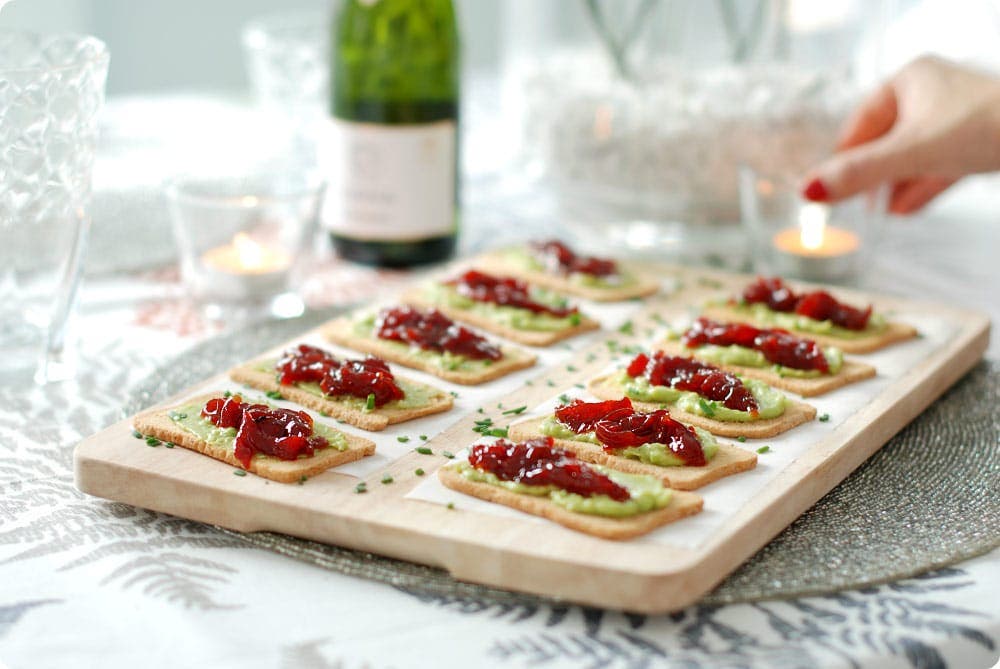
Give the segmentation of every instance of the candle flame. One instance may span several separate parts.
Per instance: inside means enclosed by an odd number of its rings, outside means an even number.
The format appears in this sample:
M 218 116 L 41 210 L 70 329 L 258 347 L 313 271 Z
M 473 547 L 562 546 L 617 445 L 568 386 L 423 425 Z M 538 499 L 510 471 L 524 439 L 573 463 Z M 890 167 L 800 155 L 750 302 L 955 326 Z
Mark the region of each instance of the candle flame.
M 236 249 L 239 265 L 244 268 L 250 270 L 254 270 L 261 269 L 264 264 L 265 253 L 261 245 L 244 232 L 238 232 L 233 239 L 233 247 Z
M 828 214 L 828 208 L 823 205 L 814 203 L 803 204 L 799 217 L 800 239 L 802 246 L 809 250 L 816 250 L 823 246 L 826 233 Z

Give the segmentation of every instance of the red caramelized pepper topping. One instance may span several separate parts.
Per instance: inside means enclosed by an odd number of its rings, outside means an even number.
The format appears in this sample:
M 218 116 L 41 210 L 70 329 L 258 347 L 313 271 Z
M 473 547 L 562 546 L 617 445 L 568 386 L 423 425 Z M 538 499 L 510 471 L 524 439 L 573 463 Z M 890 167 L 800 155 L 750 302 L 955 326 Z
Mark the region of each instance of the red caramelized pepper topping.
M 279 408 L 272 408 L 262 404 L 245 404 L 239 394 L 226 398 L 217 398 L 209 400 L 200 414 L 219 428 L 233 428 L 237 429 L 234 455 L 245 468 L 249 468 L 253 454 L 261 453 L 285 460 L 294 460 L 301 456 L 312 456 L 316 449 L 326 448 L 330 444 L 324 437 L 313 435 L 313 420 L 307 413 Z
M 476 301 L 524 309 L 536 313 L 544 313 L 559 317 L 565 317 L 578 312 L 577 308 L 566 308 L 556 307 L 538 302 L 531 297 L 526 283 L 511 277 L 499 277 L 473 270 L 469 270 L 456 279 L 447 282 L 447 284 L 453 286 L 460 295 Z
M 768 278 L 758 277 L 756 281 L 748 286 L 743 293 L 742 298 L 745 303 L 763 303 L 773 310 L 781 312 L 792 312 L 820 321 L 829 320 L 835 325 L 851 330 L 865 330 L 872 312 L 872 305 L 862 310 L 840 302 L 825 291 L 815 291 L 798 295 L 778 277 Z
M 701 443 L 692 429 L 673 419 L 665 409 L 646 414 L 635 412 L 629 399 L 625 398 L 621 400 L 588 403 L 578 399 L 556 410 L 555 415 L 559 422 L 578 434 L 593 431 L 605 451 L 613 453 L 617 450 L 652 443 L 664 444 L 688 466 L 705 466 L 707 462 Z
M 787 367 L 802 370 L 815 370 L 825 374 L 830 372 L 828 362 L 820 346 L 813 341 L 797 337 L 784 330 L 776 329 L 759 329 L 749 325 L 721 323 L 702 317 L 698 319 L 682 336 L 683 343 L 690 348 L 708 344 L 722 346 L 736 345 L 760 351 L 769 362 Z
M 375 334 L 379 338 L 406 343 L 426 350 L 448 352 L 477 360 L 499 360 L 502 356 L 501 350 L 487 340 L 464 327 L 457 324 L 449 318 L 435 309 L 423 312 L 408 306 L 383 309 L 379 314 L 375 324 Z
M 756 400 L 740 379 L 713 366 L 688 358 L 668 355 L 661 351 L 656 351 L 651 357 L 646 354 L 638 354 L 627 367 L 627 375 L 634 377 L 645 377 L 652 385 L 665 386 L 681 390 L 694 392 L 706 399 L 720 402 L 727 408 L 757 414 L 759 407 Z
M 582 496 L 605 495 L 616 501 L 622 502 L 631 498 L 628 489 L 616 483 L 608 477 L 578 460 L 571 451 L 555 448 L 551 436 L 518 443 L 512 443 L 501 439 L 492 444 L 475 444 L 470 450 L 468 461 L 474 468 L 491 473 L 501 480 L 512 481 L 526 485 L 551 485 Z
M 347 395 L 363 398 L 373 395 L 376 408 L 405 397 L 405 393 L 397 384 L 386 362 L 374 357 L 357 360 L 338 360 L 327 352 L 316 347 L 303 344 L 286 352 L 276 365 L 280 384 L 287 385 L 299 382 L 317 382 L 325 394 L 330 396 Z
M 614 261 L 596 257 L 578 256 L 564 244 L 556 240 L 551 240 L 543 242 L 535 242 L 530 245 L 537 259 L 541 261 L 549 271 L 561 274 L 581 273 L 601 277 L 610 276 L 618 274 L 617 266 Z
M 577 399 L 556 409 L 555 416 L 559 422 L 578 434 L 593 431 L 597 422 L 613 411 L 622 409 L 632 412 L 632 401 L 627 397 L 620 400 L 616 400 L 596 402 L 587 402 Z

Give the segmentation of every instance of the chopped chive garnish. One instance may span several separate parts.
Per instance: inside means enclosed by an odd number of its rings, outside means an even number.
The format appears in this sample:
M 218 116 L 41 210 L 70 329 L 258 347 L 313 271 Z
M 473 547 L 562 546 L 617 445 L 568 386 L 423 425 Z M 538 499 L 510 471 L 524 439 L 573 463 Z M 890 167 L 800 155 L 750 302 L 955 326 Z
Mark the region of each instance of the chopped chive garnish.
M 410 440 L 410 436 L 402 435 L 397 437 L 397 441 L 401 443 L 406 443 Z
M 497 405 L 497 409 L 503 409 L 503 405 L 502 403 L 498 403 Z
M 743 443 L 747 441 L 746 437 L 741 435 L 737 437 L 737 441 Z
M 764 445 L 757 449 L 756 453 L 762 454 L 767 452 L 771 450 L 769 445 Z
M 171 442 L 167 442 L 164 444 L 166 448 L 171 449 L 175 447 L 175 444 Z
M 455 506 L 453 502 L 449 502 L 447 505 L 447 508 L 452 510 L 455 509 Z
M 226 398 L 228 398 L 232 396 L 232 395 L 231 391 L 227 390 L 223 393 L 223 397 Z
M 525 383 L 525 385 L 529 386 L 533 386 L 534 382 L 531 380 L 527 380 Z
M 382 476 L 381 480 L 381 484 L 389 484 L 393 483 L 393 478 L 390 474 L 386 473 Z
M 454 398 L 458 398 L 459 396 L 459 394 L 455 391 L 450 391 L 450 395 Z
M 280 391 L 276 391 L 272 390 L 266 392 L 266 396 L 271 399 L 279 400 L 283 400 L 285 398 Z
M 425 446 L 421 446 L 414 449 L 417 453 L 425 455 L 433 455 L 433 452 L 431 448 Z
M 503 428 L 493 427 L 492 419 L 488 417 L 475 422 L 472 430 L 484 436 L 503 437 L 507 437 L 507 428 Z M 446 451 L 445 453 L 446 457 L 449 457 Z
M 715 410 L 711 404 L 703 398 L 699 398 L 698 403 L 699 406 L 706 417 L 713 417 L 715 413 Z
M 161 443 L 160 440 L 151 436 L 146 438 L 145 442 L 148 446 L 155 447 Z
M 367 411 L 372 411 L 375 407 L 375 393 L 369 393 L 366 398 L 365 409 Z
M 424 441 L 428 440 L 428 436 L 423 434 L 422 434 L 418 436 L 420 437 L 419 438 Z
M 577 383 L 573 385 L 577 388 L 583 389 L 585 388 L 584 384 L 580 383 Z
M 324 417 L 330 417 L 330 414 L 324 411 L 319 411 L 320 415 Z
M 445 450 L 446 451 L 442 451 L 442 455 L 447 458 L 452 459 L 456 456 L 454 454 L 450 452 Z
M 560 394 L 558 398 L 561 403 L 563 404 L 567 404 L 572 401 L 571 400 L 571 399 L 567 394 L 563 393 L 565 394 Z
M 187 418 L 187 414 L 182 412 L 170 411 L 167 416 L 172 420 L 176 421 L 183 420 Z
M 510 409 L 503 411 L 503 415 L 516 415 L 521 413 L 525 411 L 527 407 L 526 405 L 522 405 L 522 406 Z
M 138 439 L 142 439 L 143 437 L 142 433 L 136 430 L 133 430 L 132 435 L 134 438 Z
M 627 320 L 618 328 L 618 332 L 625 334 L 630 336 L 634 334 L 634 324 L 632 320 Z
M 588 353 L 586 357 L 586 362 L 592 362 L 596 359 L 596 355 L 593 353 Z
M 484 413 L 484 409 L 481 407 L 480 406 L 477 410 L 477 412 L 481 414 Z
M 425 472 L 422 468 L 417 468 L 414 473 L 418 476 L 424 476 Z
M 575 312 L 569 315 L 569 320 L 570 324 L 574 326 L 578 325 L 582 322 L 582 318 L 579 312 Z
M 235 476 L 245 477 L 247 473 L 245 470 L 241 469 L 236 469 L 232 471 Z
M 555 387 L 556 384 L 555 383 L 553 380 L 549 379 L 548 381 L 547 379 L 547 385 L 550 387 Z
M 357 484 L 355 488 L 355 492 L 359 494 L 368 492 L 367 491 L 367 486 L 365 482 L 361 482 Z
M 566 368 L 567 371 L 573 373 L 578 371 L 578 370 L 575 366 L 571 365 L 567 365 Z
M 298 483 L 299 485 L 303 485 L 308 479 L 307 475 L 302 475 L 299 480 Z
M 817 418 L 821 422 L 826 422 L 830 420 L 830 416 L 828 413 L 824 413 Z

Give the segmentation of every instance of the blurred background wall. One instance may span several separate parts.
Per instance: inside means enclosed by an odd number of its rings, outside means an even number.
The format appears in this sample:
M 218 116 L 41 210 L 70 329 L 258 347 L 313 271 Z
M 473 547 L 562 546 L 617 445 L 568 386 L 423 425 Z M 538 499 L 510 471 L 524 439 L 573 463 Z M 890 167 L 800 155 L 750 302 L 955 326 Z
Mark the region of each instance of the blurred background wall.
M 0 29 L 61 30 L 92 33 L 108 43 L 114 60 L 107 87 L 110 95 L 169 90 L 246 90 L 247 84 L 240 47 L 240 29 L 250 18 L 279 11 L 327 11 L 332 3 L 327 0 L 85 0 L 13 0 L 0 11 Z M 885 49 L 881 56 L 880 72 L 891 71 L 917 54 L 932 51 L 957 59 L 995 66 L 1000 64 L 1000 0 L 891 0 Z M 505 39 L 517 35 L 520 8 L 504 0 L 456 0 L 462 26 L 466 67 L 478 70 L 498 68 Z M 832 0 L 807 0 L 827 7 Z
M 245 90 L 248 86 L 241 52 L 240 29 L 248 20 L 268 13 L 299 11 L 328 12 L 333 3 L 325 0 L 14 0 L 0 11 L 0 29 L 86 32 L 99 37 L 108 44 L 113 60 L 107 90 L 109 95 L 181 89 Z M 476 69 L 496 67 L 501 39 L 499 24 L 502 2 L 498 0 L 455 0 L 462 24 L 465 65 Z

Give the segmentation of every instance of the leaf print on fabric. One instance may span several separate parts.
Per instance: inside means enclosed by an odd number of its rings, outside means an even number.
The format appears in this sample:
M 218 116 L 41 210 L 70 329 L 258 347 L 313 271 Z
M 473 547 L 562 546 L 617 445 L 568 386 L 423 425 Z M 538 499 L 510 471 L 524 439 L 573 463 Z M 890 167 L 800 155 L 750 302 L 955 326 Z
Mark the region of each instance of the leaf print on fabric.
M 951 603 L 950 594 L 975 585 L 961 569 L 947 568 L 902 582 L 850 592 L 792 600 L 726 606 L 698 605 L 664 616 L 648 616 L 612 612 L 591 608 L 548 603 L 541 599 L 535 604 L 496 603 L 484 598 L 462 598 L 408 592 L 425 603 L 456 612 L 506 620 L 514 631 L 530 628 L 534 631 L 494 639 L 489 655 L 517 667 L 571 662 L 582 667 L 647 667 L 663 662 L 692 669 L 725 666 L 810 667 L 831 664 L 851 666 L 864 654 L 896 657 L 915 668 L 944 666 L 931 640 L 937 635 L 958 639 L 992 652 L 997 648 L 994 639 L 976 627 L 989 621 L 986 615 Z
M 162 553 L 155 555 L 145 555 L 134 558 L 119 567 L 101 581 L 101 585 L 117 582 L 125 589 L 138 588 L 146 595 L 181 604 L 186 608 L 195 608 L 203 610 L 229 609 L 240 608 L 240 606 L 220 603 L 213 596 L 216 588 L 228 582 L 228 575 L 233 574 L 236 570 L 224 564 L 177 553 Z
M 0 605 L 0 639 L 2 639 L 17 623 L 27 612 L 35 608 L 49 604 L 61 602 L 63 600 L 53 599 L 43 599 L 41 600 L 30 600 L 7 605 Z

